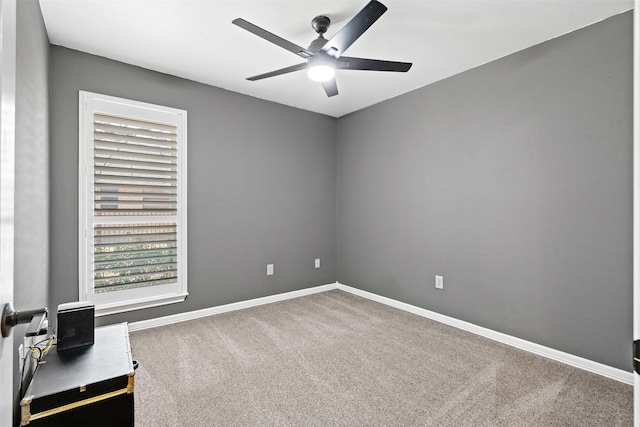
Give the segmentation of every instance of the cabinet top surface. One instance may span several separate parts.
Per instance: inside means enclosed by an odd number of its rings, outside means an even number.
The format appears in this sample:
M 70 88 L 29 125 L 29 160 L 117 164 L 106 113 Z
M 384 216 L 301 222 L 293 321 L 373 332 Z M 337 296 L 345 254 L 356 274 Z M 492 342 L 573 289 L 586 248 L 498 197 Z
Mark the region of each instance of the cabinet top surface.
M 25 395 L 37 398 L 54 394 L 111 379 L 128 375 L 133 370 L 127 324 L 123 323 L 95 328 L 94 345 L 57 352 L 53 349 L 47 353 L 38 367 Z

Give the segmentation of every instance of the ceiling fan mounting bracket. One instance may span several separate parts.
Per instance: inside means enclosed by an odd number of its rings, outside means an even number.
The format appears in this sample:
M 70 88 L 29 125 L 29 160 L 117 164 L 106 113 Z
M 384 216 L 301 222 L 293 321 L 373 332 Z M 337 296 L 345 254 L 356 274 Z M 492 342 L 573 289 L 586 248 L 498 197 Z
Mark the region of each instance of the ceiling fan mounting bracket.
M 320 15 L 315 17 L 312 21 L 312 26 L 315 31 L 319 34 L 321 35 L 325 33 L 330 25 L 330 21 L 331 22 L 329 17 L 322 15 Z

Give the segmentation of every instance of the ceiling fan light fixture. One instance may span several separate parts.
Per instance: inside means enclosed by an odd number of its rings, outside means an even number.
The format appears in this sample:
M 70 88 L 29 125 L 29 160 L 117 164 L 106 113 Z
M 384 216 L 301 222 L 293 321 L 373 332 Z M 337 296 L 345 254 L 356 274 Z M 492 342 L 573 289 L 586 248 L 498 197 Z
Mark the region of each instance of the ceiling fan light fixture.
M 232 23 L 304 59 L 305 63 L 298 64 L 247 78 L 247 80 L 254 81 L 285 74 L 306 69 L 310 80 L 321 83 L 326 95 L 330 97 L 338 95 L 337 83 L 334 78 L 336 69 L 347 70 L 353 70 L 405 72 L 411 68 L 411 63 L 364 58 L 348 57 L 343 56 L 344 52 L 377 20 L 387 11 L 387 7 L 377 0 L 370 0 L 368 4 L 350 20 L 347 24 L 328 40 L 323 37 L 332 21 L 327 16 L 321 15 L 312 20 L 312 27 L 318 33 L 318 37 L 312 41 L 308 48 L 304 48 L 265 30 L 241 18 L 234 19 Z
M 308 77 L 312 80 L 318 82 L 325 82 L 330 80 L 334 78 L 335 74 L 335 70 L 332 66 L 324 64 L 316 64 L 314 65 L 310 65 L 307 70 Z

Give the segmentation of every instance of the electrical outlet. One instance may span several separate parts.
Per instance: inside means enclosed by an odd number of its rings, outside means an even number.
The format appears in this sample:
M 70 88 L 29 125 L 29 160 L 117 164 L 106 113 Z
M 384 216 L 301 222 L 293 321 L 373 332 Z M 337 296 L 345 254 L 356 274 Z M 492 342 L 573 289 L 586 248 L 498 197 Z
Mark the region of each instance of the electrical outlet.
M 315 259 L 315 267 L 316 269 L 320 268 L 320 259 Z
M 438 289 L 443 289 L 443 276 L 440 276 L 436 275 L 435 278 L 435 288 Z
M 268 264 L 267 267 L 267 275 L 270 276 L 274 275 L 274 265 L 272 264 Z

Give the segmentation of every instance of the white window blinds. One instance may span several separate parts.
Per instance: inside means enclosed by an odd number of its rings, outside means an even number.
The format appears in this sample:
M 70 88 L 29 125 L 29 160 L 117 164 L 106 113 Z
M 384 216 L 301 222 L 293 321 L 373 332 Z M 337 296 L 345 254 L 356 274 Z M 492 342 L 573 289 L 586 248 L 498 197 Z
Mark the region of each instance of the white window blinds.
M 116 215 L 125 216 L 141 214 L 146 215 L 160 215 L 175 214 L 177 210 L 177 130 L 175 126 L 171 126 L 96 113 L 94 117 L 94 163 L 95 215 Z
M 85 100 L 85 120 L 89 122 L 85 134 L 85 158 L 89 164 L 85 165 L 86 195 L 85 245 L 84 250 L 86 283 L 84 287 L 86 298 L 104 302 L 109 306 L 120 305 L 137 307 L 139 298 L 147 299 L 154 294 L 186 294 L 185 260 L 186 248 L 185 224 L 181 220 L 186 209 L 186 201 L 184 164 L 186 151 L 182 115 L 159 107 L 109 97 L 105 97 L 112 103 L 101 100 Z M 155 107 L 163 110 L 154 114 Z
M 177 170 L 176 127 L 150 122 L 94 113 L 94 216 L 174 216 L 177 212 Z M 176 220 L 170 222 L 138 224 L 97 224 L 94 228 L 94 291 L 98 293 L 167 283 L 175 283 L 177 279 L 177 245 Z

